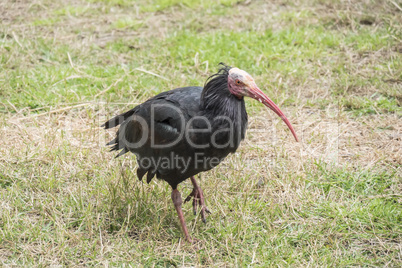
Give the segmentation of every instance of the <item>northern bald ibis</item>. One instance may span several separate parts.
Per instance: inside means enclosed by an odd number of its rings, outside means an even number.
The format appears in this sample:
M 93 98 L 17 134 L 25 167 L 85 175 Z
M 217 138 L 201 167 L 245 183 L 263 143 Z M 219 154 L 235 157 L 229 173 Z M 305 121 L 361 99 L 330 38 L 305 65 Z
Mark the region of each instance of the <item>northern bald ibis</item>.
M 206 222 L 205 214 L 209 212 L 205 204 L 203 193 L 194 177 L 198 173 L 212 169 L 220 163 L 227 155 L 236 151 L 240 143 L 244 139 L 248 120 L 245 104 L 244 97 L 250 97 L 259 101 L 272 110 L 284 121 L 298 142 L 298 139 L 292 125 L 277 105 L 258 88 L 253 78 L 246 72 L 240 69 L 221 64 L 219 71 L 208 78 L 203 88 L 194 86 L 175 89 L 161 93 L 128 111 L 109 120 L 102 126 L 107 129 L 120 125 L 115 138 L 106 145 L 112 145 L 111 150 L 122 150 L 116 157 L 132 151 L 136 156 L 138 165 L 137 174 L 140 181 L 146 175 L 148 184 L 154 176 L 167 182 L 172 188 L 171 197 L 179 218 L 186 240 L 192 242 L 186 225 L 181 207 L 183 202 L 177 186 L 186 179 L 190 178 L 193 185 L 193 190 L 184 202 L 190 201 L 192 197 L 194 213 L 200 205 L 202 221 Z

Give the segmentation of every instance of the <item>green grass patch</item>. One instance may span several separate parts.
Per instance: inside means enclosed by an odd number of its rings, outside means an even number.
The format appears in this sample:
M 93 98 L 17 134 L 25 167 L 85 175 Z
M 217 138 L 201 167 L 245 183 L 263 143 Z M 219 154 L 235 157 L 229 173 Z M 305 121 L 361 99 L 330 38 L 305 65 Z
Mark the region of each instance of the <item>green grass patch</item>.
M 143 22 L 133 19 L 129 17 L 124 17 L 126 18 L 120 18 L 116 21 L 112 23 L 112 27 L 119 29 L 129 29 L 136 30 L 140 28 L 143 24 Z
M 52 26 L 56 24 L 61 20 L 57 18 L 45 18 L 43 19 L 39 19 L 35 20 L 32 22 L 33 26 Z
M 356 97 L 344 98 L 341 102 L 344 107 L 345 107 L 346 111 L 351 111 L 354 116 L 359 116 L 373 114 L 391 113 L 395 113 L 402 116 L 402 109 L 398 102 L 395 98 L 389 98 L 385 97 L 380 94 L 374 94 L 371 98 L 363 97 Z
M 220 0 L 216 1 L 208 0 L 186 0 L 182 1 L 176 0 L 152 0 L 144 6 L 142 6 L 142 10 L 146 12 L 150 12 L 161 11 L 168 9 L 172 7 L 184 7 L 192 9 L 210 8 L 213 9 L 221 5 L 227 7 L 229 7 L 236 3 L 242 2 L 238 0 Z
M 76 17 L 84 15 L 87 12 L 89 12 L 89 7 L 87 6 L 65 6 L 65 7 L 55 10 L 54 13 L 55 15 L 64 16 L 74 16 Z M 90 11 L 93 12 L 93 10 Z

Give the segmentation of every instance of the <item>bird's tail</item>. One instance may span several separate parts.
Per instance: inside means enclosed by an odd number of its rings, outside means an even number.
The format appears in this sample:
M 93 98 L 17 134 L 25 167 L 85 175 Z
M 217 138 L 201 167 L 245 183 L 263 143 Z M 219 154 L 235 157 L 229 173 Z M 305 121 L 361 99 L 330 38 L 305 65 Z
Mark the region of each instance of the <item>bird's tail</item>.
M 137 107 L 134 108 L 122 114 L 116 116 L 101 125 L 101 127 L 103 127 L 106 129 L 112 128 L 117 126 L 123 123 L 126 119 L 132 115 L 137 111 Z

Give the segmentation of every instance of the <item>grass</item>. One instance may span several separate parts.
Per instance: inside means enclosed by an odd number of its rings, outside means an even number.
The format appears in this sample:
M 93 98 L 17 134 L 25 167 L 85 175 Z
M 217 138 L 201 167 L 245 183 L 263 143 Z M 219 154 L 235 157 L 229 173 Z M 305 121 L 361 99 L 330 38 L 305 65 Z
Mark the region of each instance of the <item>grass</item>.
M 5 0 L 0 5 L 0 83 L 0 263 L 5 266 L 76 266 L 80 265 L 178 267 L 241 266 L 290 266 L 301 267 L 364 266 L 401 267 L 401 196 L 402 36 L 401 5 L 396 1 L 232 1 L 183 1 L 73 0 L 61 3 L 48 0 L 39 0 L 32 4 Z M 103 146 L 114 133 L 98 128 L 106 119 L 137 104 L 162 91 L 186 85 L 202 85 L 207 77 L 216 71 L 219 61 L 249 71 L 262 89 L 288 114 L 302 142 L 296 144 L 281 121 L 253 100 L 246 100 L 250 120 L 247 136 L 238 151 L 218 167 L 199 176 L 208 207 L 213 210 L 206 225 L 201 222 L 199 215 L 193 217 L 190 204 L 184 205 L 184 213 L 192 235 L 199 240 L 198 249 L 184 243 L 175 211 L 171 203 L 169 186 L 161 181 L 144 184 L 136 179 L 134 155 L 117 158 Z M 178 186 L 183 195 L 190 193 L 192 184 L 185 182 Z

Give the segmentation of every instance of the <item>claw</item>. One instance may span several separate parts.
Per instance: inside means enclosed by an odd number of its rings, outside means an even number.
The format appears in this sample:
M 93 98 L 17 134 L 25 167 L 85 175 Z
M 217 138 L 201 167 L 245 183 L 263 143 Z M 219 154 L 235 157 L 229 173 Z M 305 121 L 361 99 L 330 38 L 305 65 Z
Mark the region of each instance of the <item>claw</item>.
M 184 203 L 185 203 L 191 200 L 191 199 L 195 194 L 195 189 L 193 189 L 193 191 L 188 195 L 184 201 Z
M 197 211 L 197 206 L 201 207 L 201 218 L 204 223 L 206 223 L 206 213 L 211 214 L 211 211 L 206 207 L 202 190 L 198 185 L 195 180 L 192 176 L 191 179 L 193 186 L 194 187 L 192 191 L 185 200 L 184 203 L 185 203 L 189 201 L 193 198 L 193 212 L 195 216 Z
M 197 203 L 195 197 L 193 199 L 193 211 L 194 217 L 196 215 L 197 209 Z

